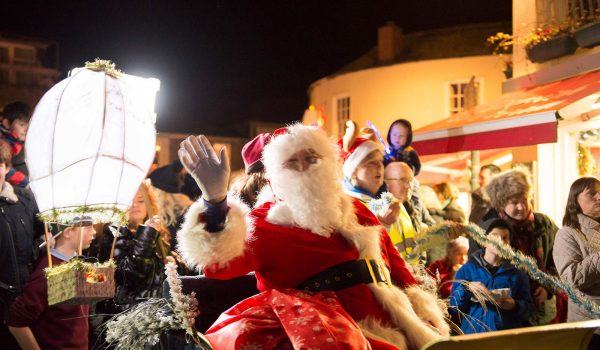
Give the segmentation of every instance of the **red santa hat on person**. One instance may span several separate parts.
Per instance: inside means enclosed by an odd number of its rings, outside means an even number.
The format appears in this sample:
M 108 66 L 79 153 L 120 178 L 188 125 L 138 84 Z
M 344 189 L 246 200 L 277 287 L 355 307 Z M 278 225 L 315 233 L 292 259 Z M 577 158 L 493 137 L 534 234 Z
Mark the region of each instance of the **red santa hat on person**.
M 262 171 L 265 168 L 261 160 L 263 150 L 266 144 L 268 144 L 272 136 L 270 133 L 261 133 L 254 138 L 243 146 L 242 151 L 242 157 L 244 162 L 246 174 L 250 174 Z
M 360 131 L 361 135 L 357 137 L 356 124 L 352 121 L 346 121 L 346 131 L 342 139 L 338 140 L 338 145 L 341 149 L 341 157 L 343 161 L 343 165 L 342 170 L 343 174 L 346 178 L 350 179 L 358 166 L 368 155 L 374 151 L 383 152 L 383 147 L 375 141 L 375 136 L 373 130 L 369 128 L 362 128 Z

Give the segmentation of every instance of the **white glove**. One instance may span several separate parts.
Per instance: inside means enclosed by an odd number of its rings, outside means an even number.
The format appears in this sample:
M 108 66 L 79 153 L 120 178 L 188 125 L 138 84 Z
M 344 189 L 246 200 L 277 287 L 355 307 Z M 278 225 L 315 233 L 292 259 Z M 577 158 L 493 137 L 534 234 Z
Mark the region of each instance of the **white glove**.
M 230 167 L 228 157 L 225 151 L 225 147 L 222 148 L 218 157 L 213 147 L 203 134 L 198 136 L 190 136 L 183 141 L 178 152 L 179 157 L 182 163 L 188 172 L 195 180 L 202 192 L 202 197 L 208 201 L 219 201 L 226 198 L 228 184 L 230 173 Z

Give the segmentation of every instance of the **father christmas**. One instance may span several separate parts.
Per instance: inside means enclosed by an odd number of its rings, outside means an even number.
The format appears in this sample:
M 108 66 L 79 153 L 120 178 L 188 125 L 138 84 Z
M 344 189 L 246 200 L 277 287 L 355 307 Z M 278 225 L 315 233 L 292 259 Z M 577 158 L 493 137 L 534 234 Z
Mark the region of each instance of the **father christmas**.
M 212 146 L 204 136 L 190 136 L 182 143 L 179 155 L 182 162 L 202 190 L 203 197 L 190 208 L 178 237 L 180 254 L 190 266 L 203 269 L 207 277 L 227 279 L 255 271 L 260 294 L 242 301 L 222 315 L 205 334 L 215 349 L 239 349 L 251 346 L 267 349 L 318 348 L 327 349 L 418 349 L 427 343 L 448 336 L 449 328 L 435 296 L 420 289 L 386 232 L 363 204 L 345 195 L 339 181 L 338 149 L 322 130 L 310 126 L 293 125 L 275 132 L 271 141 L 263 150 L 263 161 L 274 199 L 250 211 L 237 199 L 227 195 L 227 185 L 230 173 L 227 156 L 223 149 L 218 157 Z

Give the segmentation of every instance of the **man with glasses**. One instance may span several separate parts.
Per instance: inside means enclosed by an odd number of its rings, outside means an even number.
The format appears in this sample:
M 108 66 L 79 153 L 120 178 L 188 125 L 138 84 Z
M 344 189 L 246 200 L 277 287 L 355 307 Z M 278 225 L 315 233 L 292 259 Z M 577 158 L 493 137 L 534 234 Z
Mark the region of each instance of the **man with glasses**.
M 384 180 L 390 193 L 402 204 L 400 207 L 400 213 L 397 220 L 387 229 L 390 235 L 401 255 L 406 259 L 407 254 L 410 254 L 416 243 L 415 236 L 421 227 L 421 222 L 410 200 L 412 193 L 411 185 L 414 179 L 413 171 L 409 165 L 403 162 L 392 162 L 385 167 L 384 174 Z

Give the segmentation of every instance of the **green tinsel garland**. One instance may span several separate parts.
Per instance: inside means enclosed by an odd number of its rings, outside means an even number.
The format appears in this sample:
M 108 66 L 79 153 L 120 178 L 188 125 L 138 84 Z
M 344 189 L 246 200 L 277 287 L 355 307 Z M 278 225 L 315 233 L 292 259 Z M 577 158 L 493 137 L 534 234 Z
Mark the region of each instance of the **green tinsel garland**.
M 93 205 L 52 209 L 44 211 L 38 214 L 38 217 L 44 222 L 65 224 L 66 225 L 70 225 L 75 217 L 86 215 L 91 217 L 94 223 L 111 223 L 123 226 L 127 224 L 127 219 L 126 215 L 128 207 L 114 204 L 100 204 L 98 205 Z
M 458 237 L 461 233 L 465 233 L 476 241 L 480 246 L 492 245 L 501 257 L 509 261 L 512 265 L 528 274 L 532 279 L 545 286 L 553 290 L 563 290 L 572 301 L 595 317 L 600 317 L 600 307 L 589 299 L 578 290 L 563 281 L 540 270 L 537 265 L 534 259 L 518 251 L 513 250 L 511 246 L 504 244 L 497 236 L 488 236 L 481 228 L 476 225 L 472 224 L 465 225 L 448 221 L 431 227 L 422 232 L 422 237 L 417 241 L 416 246 L 411 253 L 407 256 L 407 260 L 413 258 L 432 246 L 431 242 L 438 244 L 443 240 L 447 243 L 450 240 Z
M 89 62 L 89 61 L 85 63 L 85 68 L 95 71 L 102 71 L 106 74 L 115 78 L 119 78 L 123 74 L 122 71 L 116 68 L 116 64 L 110 60 L 103 60 L 97 57 L 94 62 Z
M 48 277 L 59 275 L 72 270 L 74 271 L 81 270 L 88 272 L 91 271 L 95 271 L 97 268 L 112 267 L 114 268 L 116 265 L 112 259 L 106 262 L 102 263 L 94 262 L 95 263 L 88 262 L 78 259 L 73 259 L 68 262 L 59 265 L 51 268 L 48 267 L 44 269 L 45 276 Z

